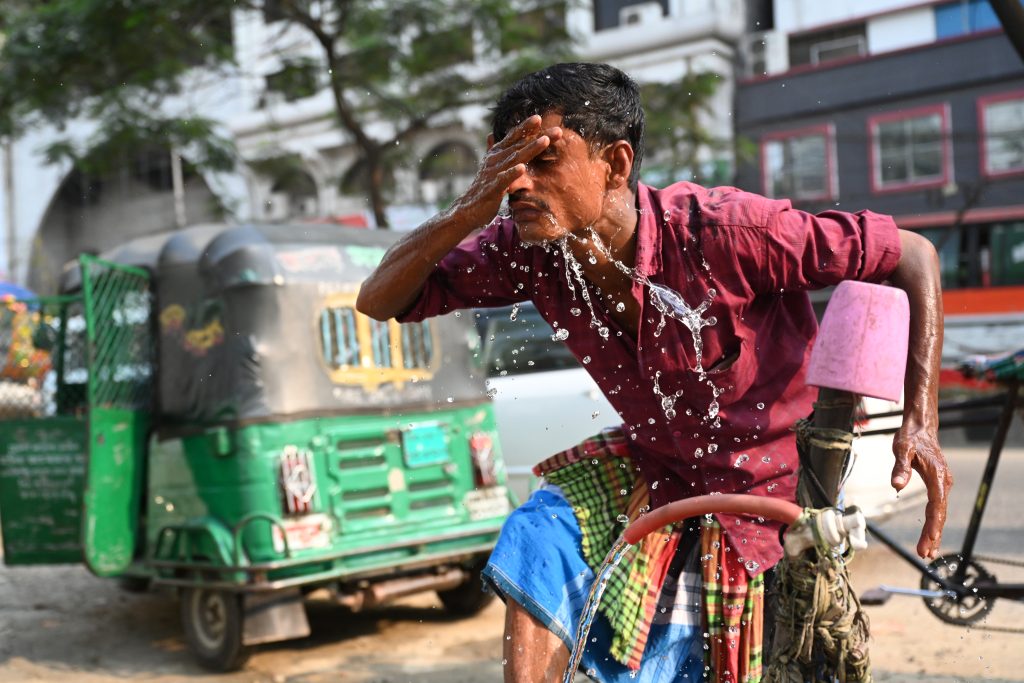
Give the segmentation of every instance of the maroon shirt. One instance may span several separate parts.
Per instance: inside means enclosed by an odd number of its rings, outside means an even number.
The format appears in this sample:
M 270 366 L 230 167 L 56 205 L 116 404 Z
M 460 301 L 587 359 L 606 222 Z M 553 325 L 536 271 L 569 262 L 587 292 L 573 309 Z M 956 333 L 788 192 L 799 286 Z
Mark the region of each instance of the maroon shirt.
M 522 244 L 511 219 L 498 217 L 486 229 L 462 243 L 440 262 L 413 308 L 399 319 L 411 322 L 459 308 L 503 306 L 530 299 L 547 322 L 570 333 L 564 343 L 585 366 L 621 416 L 635 462 L 650 485 L 654 508 L 679 498 L 711 493 L 749 493 L 795 500 L 797 459 L 793 424 L 810 413 L 817 390 L 805 384 L 806 365 L 817 327 L 807 290 L 833 285 L 847 278 L 877 283 L 891 275 L 900 257 L 900 241 L 893 219 L 867 211 L 854 214 L 831 210 L 815 216 L 792 208 L 789 200 L 773 200 L 728 187 L 709 189 L 684 181 L 661 190 L 639 185 L 636 272 L 679 293 L 689 306 L 697 309 L 712 288 L 717 291 L 703 317 L 715 316 L 718 323 L 702 328 L 704 381 L 698 376 L 692 333 L 680 322 L 669 318 L 658 334 L 661 315 L 649 299 L 646 285 L 635 282 L 632 292 L 642 306 L 637 342 L 614 322 L 595 286 L 588 284 L 598 320 L 610 330 L 607 340 L 600 337 L 576 283 L 570 289 L 561 252 Z M 758 574 L 781 559 L 777 524 L 728 515 L 717 517 L 751 574 Z M 656 372 L 661 395 L 676 396 L 675 415 L 669 418 L 653 386 Z M 718 422 L 707 417 L 714 393 L 707 379 L 720 389 Z M 739 353 L 737 360 L 719 372 L 714 364 Z

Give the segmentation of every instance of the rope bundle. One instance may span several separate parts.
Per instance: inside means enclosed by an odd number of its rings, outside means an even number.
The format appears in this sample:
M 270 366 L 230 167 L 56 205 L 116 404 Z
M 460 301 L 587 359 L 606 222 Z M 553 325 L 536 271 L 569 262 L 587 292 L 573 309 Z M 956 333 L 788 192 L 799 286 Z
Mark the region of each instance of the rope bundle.
M 775 594 L 775 622 L 764 683 L 806 683 L 813 681 L 848 683 L 870 683 L 872 679 L 868 651 L 869 623 L 849 582 L 848 563 L 854 554 L 851 549 L 841 553 L 832 550 L 823 540 L 819 511 L 809 510 L 792 526 L 811 525 L 816 541 L 815 547 L 794 558 L 786 557 L 779 563 Z M 806 462 L 805 456 L 811 447 L 828 451 L 828 456 L 846 459 L 852 444 L 852 434 L 846 430 L 815 427 L 806 419 L 796 424 L 798 446 L 802 462 Z M 799 487 L 800 504 L 809 505 L 811 487 L 823 490 L 810 467 L 802 466 Z

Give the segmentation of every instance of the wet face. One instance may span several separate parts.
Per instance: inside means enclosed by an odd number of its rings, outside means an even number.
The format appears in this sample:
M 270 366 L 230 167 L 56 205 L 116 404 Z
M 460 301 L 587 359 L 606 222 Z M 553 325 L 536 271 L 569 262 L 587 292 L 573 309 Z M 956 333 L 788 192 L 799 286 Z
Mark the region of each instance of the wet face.
M 509 206 L 521 239 L 528 244 L 539 244 L 555 241 L 571 232 L 579 234 L 600 220 L 605 210 L 607 185 L 611 167 L 601 153 L 574 131 L 564 127 L 562 136 L 527 164 L 527 172 L 508 187 Z M 543 116 L 540 130 L 562 125 L 561 114 L 549 112 Z

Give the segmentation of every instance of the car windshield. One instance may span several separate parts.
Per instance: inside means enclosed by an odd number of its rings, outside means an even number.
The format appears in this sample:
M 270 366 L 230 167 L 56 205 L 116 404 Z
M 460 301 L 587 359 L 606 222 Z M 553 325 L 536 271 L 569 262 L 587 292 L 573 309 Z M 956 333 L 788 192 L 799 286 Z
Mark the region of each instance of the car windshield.
M 477 310 L 476 322 L 481 338 L 481 357 L 488 376 L 493 377 L 574 368 L 580 364 L 563 343 L 552 339 L 553 329 L 540 315 L 532 303 L 524 303 L 514 307 Z

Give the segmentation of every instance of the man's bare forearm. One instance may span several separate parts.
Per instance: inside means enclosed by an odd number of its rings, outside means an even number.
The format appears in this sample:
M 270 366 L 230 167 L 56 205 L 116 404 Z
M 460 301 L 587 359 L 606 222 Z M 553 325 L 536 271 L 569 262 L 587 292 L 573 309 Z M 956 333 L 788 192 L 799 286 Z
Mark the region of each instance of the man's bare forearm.
M 476 227 L 483 227 L 461 211 L 456 206 L 433 217 L 414 231 L 404 236 L 389 249 L 375 271 L 363 282 L 356 303 L 357 310 L 377 320 L 385 320 L 395 317 L 408 309 L 416 299 L 435 266 Z
M 937 429 L 938 390 L 944 323 L 938 257 L 931 243 L 925 238 L 915 233 L 900 231 L 903 254 L 891 280 L 894 285 L 907 292 L 910 308 L 909 343 L 905 387 L 905 418 L 914 421 L 921 427 L 932 430 Z
M 953 476 L 948 467 L 938 441 L 938 384 L 943 336 L 943 314 L 939 262 L 934 247 L 922 236 L 900 230 L 902 254 L 898 265 L 891 278 L 893 284 L 908 293 L 910 308 L 910 333 L 905 388 L 905 405 L 903 422 L 893 441 L 895 461 L 891 479 L 892 486 L 900 492 L 910 480 L 912 469 L 919 473 L 928 491 L 924 525 L 917 546 L 917 553 L 924 558 L 936 558 L 940 552 L 943 529 L 947 513 L 949 492 L 953 484 Z
M 377 268 L 363 284 L 356 302 L 357 310 L 377 320 L 386 320 L 404 312 L 414 303 L 436 264 L 475 228 L 483 227 L 495 217 L 508 186 L 526 171 L 526 164 L 561 136 L 561 129 L 556 127 L 540 132 L 541 116 L 533 115 L 522 122 L 500 142 L 489 139 L 488 149 L 474 180 L 464 194 L 447 210 L 437 215 L 393 245 Z

